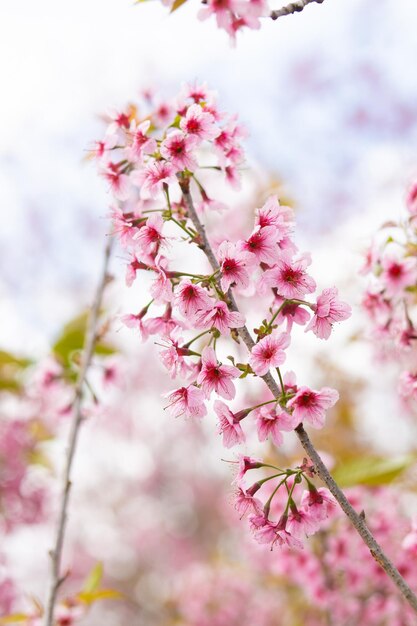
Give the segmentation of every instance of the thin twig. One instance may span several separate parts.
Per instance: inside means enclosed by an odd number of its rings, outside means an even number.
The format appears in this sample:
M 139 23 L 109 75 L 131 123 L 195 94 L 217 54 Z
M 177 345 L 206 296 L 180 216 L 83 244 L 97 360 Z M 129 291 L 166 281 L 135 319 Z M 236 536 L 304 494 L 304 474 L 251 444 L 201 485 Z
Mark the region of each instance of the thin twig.
M 104 292 L 108 276 L 108 267 L 112 244 L 112 237 L 109 235 L 105 249 L 103 266 L 89 317 L 80 369 L 75 385 L 74 399 L 72 403 L 73 417 L 69 438 L 62 487 L 62 492 L 54 546 L 50 553 L 51 559 L 51 578 L 45 614 L 44 626 L 53 626 L 54 620 L 54 613 L 58 590 L 66 578 L 60 574 L 63 547 L 68 511 L 68 506 L 71 487 L 71 472 L 79 434 L 83 418 L 82 407 L 83 389 L 87 373 L 91 363 L 97 339 L 97 324 Z
M 356 512 L 347 499 L 344 493 L 332 477 L 310 439 L 302 424 L 294 430 L 302 446 L 314 465 L 318 475 L 328 488 L 369 549 L 371 554 L 375 560 L 392 580 L 417 614 L 417 596 L 408 585 L 397 569 L 385 554 L 366 524 L 364 517 Z M 199 235 L 199 246 L 206 255 L 214 270 L 218 269 L 219 265 L 206 235 L 204 226 L 200 221 L 194 206 L 189 189 L 188 181 L 180 181 L 183 196 L 188 212 L 189 217 Z M 271 374 L 267 372 L 263 379 L 275 398 L 280 395 L 280 389 Z M 238 329 L 239 335 L 250 352 L 255 344 L 246 326 Z M 230 289 L 228 295 L 230 301 L 229 306 L 232 311 L 239 311 Z
M 316 3 L 320 4 L 324 2 L 324 0 L 297 0 L 285 6 L 280 9 L 274 10 L 270 13 L 270 17 L 273 21 L 280 17 L 293 14 L 297 12 L 301 12 L 306 6 L 312 3 Z

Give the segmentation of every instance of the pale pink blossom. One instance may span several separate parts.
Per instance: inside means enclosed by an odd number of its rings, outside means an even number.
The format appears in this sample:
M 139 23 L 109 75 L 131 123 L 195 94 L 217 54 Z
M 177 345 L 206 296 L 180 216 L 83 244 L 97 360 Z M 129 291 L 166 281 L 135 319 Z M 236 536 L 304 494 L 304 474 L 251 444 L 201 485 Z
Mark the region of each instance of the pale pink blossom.
M 157 151 L 157 144 L 155 139 L 147 135 L 151 124 L 150 119 L 138 124 L 133 120 L 130 130 L 132 143 L 127 150 L 127 153 L 129 160 L 140 162 L 145 154 L 151 154 Z
M 167 262 L 164 257 L 157 257 L 155 260 L 155 265 L 154 269 L 157 273 L 157 277 L 152 282 L 150 289 L 150 294 L 156 303 L 161 303 L 170 302 L 173 298 L 173 289 L 171 281 L 168 277 L 165 270 Z
M 310 489 L 304 491 L 301 500 L 301 507 L 308 511 L 312 518 L 318 521 L 322 521 L 331 515 L 336 511 L 337 507 L 336 501 L 330 492 L 325 488 L 318 488 L 318 489 L 310 487 Z
M 284 363 L 286 356 L 284 351 L 290 344 L 291 337 L 288 333 L 279 333 L 274 332 L 260 340 L 252 349 L 249 363 L 256 375 L 261 376 L 265 375 L 271 367 L 278 367 Z
M 224 301 L 218 301 L 211 309 L 207 310 L 197 311 L 193 319 L 193 322 L 198 328 L 207 329 L 214 327 L 222 334 L 227 334 L 230 328 L 240 328 L 244 326 L 245 322 L 245 318 L 241 313 L 230 311 L 227 305 Z
M 283 258 L 277 261 L 276 266 L 265 272 L 262 278 L 262 282 L 268 286 L 276 289 L 278 294 L 286 299 L 301 299 L 308 293 L 314 292 L 316 288 L 316 282 L 306 273 L 306 268 L 311 262 L 309 255 L 303 255 L 298 259 L 294 259 Z
M 276 231 L 274 226 L 261 227 L 257 226 L 247 240 L 240 243 L 243 249 L 254 254 L 259 262 L 265 263 L 269 265 L 274 265 L 277 261 L 280 255 L 279 252 L 280 252 L 276 242 Z
M 417 374 L 411 372 L 411 371 L 406 370 L 401 373 L 399 378 L 398 391 L 400 395 L 406 398 L 411 397 L 417 400 Z
M 166 240 L 162 233 L 164 225 L 164 221 L 162 217 L 159 213 L 153 213 L 137 231 L 134 237 L 136 244 L 140 251 L 151 257 L 157 253 L 160 245 L 165 243 Z
M 245 436 L 240 424 L 240 420 L 236 418 L 236 417 L 224 403 L 218 400 L 214 401 L 214 409 L 219 419 L 219 425 L 218 423 L 219 432 L 223 437 L 223 444 L 227 449 L 245 441 Z
M 286 320 L 286 332 L 290 333 L 294 324 L 303 325 L 307 323 L 310 319 L 310 314 L 304 307 L 296 303 L 294 303 L 286 300 L 280 296 L 275 297 L 274 305 L 281 309 L 276 318 L 275 319 L 275 323 L 279 326 L 282 322 Z
M 192 151 L 196 146 L 197 141 L 198 141 L 194 135 L 186 135 L 179 130 L 175 130 L 169 133 L 161 145 L 160 150 L 162 156 L 171 162 L 176 171 L 187 169 L 194 172 L 197 167 L 197 162 L 195 156 Z
M 277 196 L 270 196 L 262 207 L 256 210 L 255 215 L 255 225 L 264 228 L 268 226 L 273 226 L 275 229 L 275 235 L 277 244 L 285 238 L 291 235 L 294 229 L 294 215 L 293 211 L 290 207 L 282 206 L 279 203 Z
M 302 549 L 303 545 L 301 541 L 295 537 L 294 537 L 286 530 L 285 525 L 286 522 L 281 521 L 274 523 L 269 520 L 266 520 L 265 524 L 260 526 L 254 530 L 254 536 L 257 541 L 262 544 L 271 544 L 271 551 L 276 543 L 280 546 L 287 545 L 294 548 Z
M 308 509 L 294 509 L 289 513 L 286 527 L 290 534 L 300 539 L 305 535 L 310 536 L 319 530 L 320 523 L 316 516 L 312 515 Z
M 167 161 L 157 160 L 151 159 L 144 169 L 134 171 L 131 175 L 132 182 L 140 187 L 141 196 L 146 196 L 155 197 L 158 193 L 162 191 L 164 184 L 168 185 L 172 183 L 176 182 L 175 169 L 171 163 Z
M 131 191 L 131 184 L 129 176 L 123 172 L 119 164 L 108 162 L 106 166 L 102 171 L 102 175 L 110 184 L 110 188 L 111 192 L 115 198 L 121 201 L 125 201 L 129 198 Z
M 259 486 L 255 483 L 252 487 L 246 490 L 241 487 L 238 488 L 235 498 L 235 507 L 239 514 L 241 519 L 249 512 L 258 515 L 262 514 L 262 503 L 259 499 L 254 497 L 254 494 L 259 490 Z
M 326 410 L 334 406 L 339 399 L 339 395 L 337 391 L 328 387 L 324 387 L 319 391 L 315 391 L 305 386 L 301 386 L 298 390 L 295 396 L 289 400 L 287 406 L 293 409 L 293 417 L 301 422 L 305 420 L 309 422 L 313 427 L 319 429 L 324 426 Z
M 338 291 L 336 287 L 325 289 L 317 299 L 317 304 L 314 305 L 315 311 L 314 316 L 306 328 L 305 332 L 312 330 L 317 337 L 324 339 L 328 339 L 331 333 L 332 327 L 334 323 L 348 319 L 351 314 L 351 307 L 338 299 Z
M 220 131 L 211 113 L 205 112 L 203 108 L 198 104 L 194 104 L 189 107 L 185 116 L 181 119 L 180 126 L 181 130 L 188 135 L 192 135 L 200 140 L 213 140 L 218 135 Z
M 395 256 L 392 254 L 386 254 L 381 261 L 382 271 L 380 278 L 384 285 L 386 295 L 390 296 L 394 296 L 403 291 L 406 287 L 415 285 L 417 280 L 417 266 L 415 258 L 402 258 L 399 256 Z
M 201 389 L 191 384 L 189 387 L 182 387 L 166 395 L 167 396 L 169 403 L 167 407 L 169 411 L 174 417 L 178 417 L 182 415 L 186 417 L 202 417 L 206 415 L 207 411 L 204 403 L 205 399 L 204 394 Z
M 407 193 L 406 200 L 406 205 L 409 212 L 413 216 L 417 214 L 417 181 L 412 184 Z
M 233 482 L 238 484 L 240 487 L 243 482 L 246 472 L 252 469 L 258 469 L 264 465 L 261 460 L 241 454 L 238 454 L 238 470 Z M 250 412 L 246 409 L 246 415 L 244 411 L 239 412 L 239 417 L 244 415 L 244 418 Z
M 226 293 L 231 285 L 243 288 L 249 287 L 250 277 L 247 268 L 252 263 L 253 255 L 241 249 L 235 244 L 225 240 L 219 247 L 217 251 L 217 256 L 221 270 L 221 288 Z
M 282 431 L 291 431 L 299 424 L 298 420 L 281 408 L 279 405 L 271 406 L 266 405 L 255 410 L 254 414 L 256 421 L 258 437 L 259 441 L 264 441 L 269 437 L 276 446 L 282 445 L 284 440 L 283 438 Z
M 234 366 L 223 365 L 217 361 L 217 357 L 213 348 L 206 346 L 202 353 L 201 366 L 201 370 L 196 381 L 202 388 L 207 397 L 210 397 L 213 390 L 219 395 L 225 399 L 230 400 L 234 398 L 236 391 L 232 379 L 240 376 L 240 371 Z
M 128 327 L 138 331 L 142 342 L 144 342 L 148 339 L 149 335 L 148 324 L 148 320 L 143 319 L 143 315 L 141 311 L 139 314 L 128 314 L 121 316 L 121 322 Z
M 207 312 L 213 308 L 213 300 L 210 296 L 207 290 L 196 284 L 193 284 L 190 279 L 185 279 L 180 282 L 175 291 L 175 302 L 180 312 L 184 317 L 188 318 L 195 315 L 199 311 Z

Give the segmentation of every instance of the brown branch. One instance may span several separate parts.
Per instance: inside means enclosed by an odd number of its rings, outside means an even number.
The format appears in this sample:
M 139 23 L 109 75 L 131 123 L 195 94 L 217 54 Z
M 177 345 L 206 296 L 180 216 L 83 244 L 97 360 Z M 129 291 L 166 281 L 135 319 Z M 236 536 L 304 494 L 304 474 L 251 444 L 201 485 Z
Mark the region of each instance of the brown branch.
M 68 512 L 68 506 L 71 487 L 71 473 L 81 425 L 83 420 L 82 407 L 83 389 L 87 373 L 91 363 L 97 340 L 97 325 L 104 292 L 108 277 L 108 267 L 112 244 L 112 237 L 109 236 L 105 249 L 103 266 L 89 317 L 80 369 L 75 385 L 74 399 L 72 403 L 73 419 L 69 436 L 64 473 L 63 478 L 61 499 L 54 546 L 50 553 L 51 559 L 51 578 L 45 614 L 44 626 L 54 626 L 54 613 L 58 590 L 68 575 L 60 575 L 63 546 Z
M 371 554 L 375 560 L 392 580 L 417 614 L 417 596 L 408 585 L 397 569 L 386 555 L 367 526 L 363 515 L 358 514 L 351 505 L 343 492 L 332 477 L 310 439 L 302 424 L 294 430 L 303 448 L 313 463 L 318 475 L 328 488 L 346 515 L 369 549 Z M 219 265 L 206 235 L 204 226 L 200 221 L 194 206 L 189 189 L 189 181 L 180 181 L 184 200 L 191 220 L 200 238 L 199 246 L 206 255 L 214 270 L 219 269 Z M 246 326 L 238 329 L 239 334 L 249 351 L 256 345 Z M 280 390 L 273 376 L 269 373 L 262 377 L 275 398 L 280 395 Z M 231 310 L 238 311 L 237 305 L 230 289 L 228 293 Z
M 321 4 L 325 0 L 297 0 L 285 6 L 280 9 L 275 10 L 270 13 L 270 17 L 273 21 L 280 17 L 293 14 L 297 12 L 301 12 L 306 6 L 312 3 L 316 3 Z

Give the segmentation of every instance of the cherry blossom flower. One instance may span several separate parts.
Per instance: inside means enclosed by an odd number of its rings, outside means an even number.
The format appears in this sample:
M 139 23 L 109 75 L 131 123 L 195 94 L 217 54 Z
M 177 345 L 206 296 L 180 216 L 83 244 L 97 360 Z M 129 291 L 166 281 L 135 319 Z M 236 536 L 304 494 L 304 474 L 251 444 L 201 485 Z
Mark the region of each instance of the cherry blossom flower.
M 220 131 L 211 113 L 205 112 L 199 104 L 194 104 L 189 107 L 185 116 L 181 119 L 180 126 L 181 130 L 185 133 L 194 137 L 200 140 L 213 140 L 218 135 Z
M 185 279 L 180 282 L 175 291 L 175 303 L 182 315 L 187 318 L 195 315 L 199 311 L 207 312 L 213 308 L 213 301 L 207 290 L 196 284 L 193 284 L 190 279 Z
M 246 474 L 246 472 L 252 469 L 257 469 L 263 466 L 262 460 L 246 456 L 248 455 L 238 454 L 238 461 L 239 467 L 236 475 L 232 483 L 236 483 L 240 486 L 242 483 Z M 249 411 L 247 409 L 245 416 L 243 411 L 238 413 L 239 419 L 238 421 L 247 415 Z
M 310 486 L 309 490 L 305 490 L 301 498 L 301 507 L 309 511 L 311 516 L 318 521 L 321 521 L 325 519 L 335 512 L 337 505 L 334 498 L 327 488 L 317 488 Z
M 134 239 L 140 251 L 151 257 L 155 255 L 158 250 L 160 245 L 165 243 L 166 240 L 162 233 L 164 224 L 163 219 L 160 214 L 156 213 L 151 215 L 139 229 L 134 236 Z
M 127 200 L 131 192 L 131 185 L 129 176 L 125 174 L 118 164 L 110 162 L 108 162 L 106 166 L 102 171 L 102 175 L 110 184 L 110 189 L 115 198 L 121 201 Z
M 163 188 L 163 184 L 170 184 L 176 181 L 175 174 L 175 170 L 171 162 L 159 160 L 159 161 L 151 159 L 143 170 L 137 170 L 131 174 L 131 178 L 132 182 L 140 187 L 141 196 L 145 197 L 148 195 L 151 197 L 155 197 Z
M 257 226 L 248 239 L 240 244 L 243 249 L 254 254 L 258 261 L 259 262 L 267 263 L 269 265 L 273 265 L 277 262 L 279 250 L 276 242 L 275 229 L 273 226 L 267 227 L 263 227 Z
M 309 536 L 314 534 L 319 528 L 320 523 L 317 517 L 313 516 L 308 509 L 300 509 L 294 508 L 288 516 L 288 519 L 286 527 L 290 534 L 298 538 L 302 538 L 304 535 Z
M 332 327 L 334 323 L 348 319 L 351 314 L 351 309 L 349 305 L 343 302 L 338 299 L 338 291 L 336 287 L 325 289 L 317 299 L 314 316 L 306 328 L 305 332 L 312 330 L 317 337 L 324 339 L 328 339 L 331 333 Z
M 305 272 L 306 268 L 311 262 L 309 255 L 303 255 L 298 259 L 292 260 L 285 258 L 278 260 L 274 268 L 266 271 L 262 278 L 262 282 L 271 287 L 276 288 L 278 294 L 286 299 L 301 299 L 308 293 L 312 293 L 316 288 L 316 282 Z
M 300 305 L 286 300 L 280 296 L 277 296 L 274 301 L 274 305 L 281 309 L 275 319 L 275 323 L 279 326 L 285 319 L 287 324 L 285 332 L 290 333 L 294 324 L 303 325 L 307 323 L 310 319 L 310 315 L 308 311 Z
M 264 406 L 254 411 L 257 426 L 258 438 L 261 442 L 270 437 L 272 442 L 277 446 L 281 446 L 284 440 L 281 431 L 292 431 L 298 424 L 300 422 L 277 405 L 273 407 L 269 406 Z
M 386 295 L 393 296 L 404 290 L 408 286 L 415 285 L 417 278 L 417 268 L 415 259 L 411 258 L 406 258 L 402 259 L 398 256 L 394 256 L 393 254 L 388 254 L 382 258 L 381 265 L 383 270 L 380 277 L 386 288 Z
M 291 339 L 289 333 L 281 333 L 279 334 L 274 332 L 260 340 L 252 349 L 249 363 L 256 375 L 261 376 L 265 375 L 271 367 L 278 367 L 284 363 L 286 356 L 284 351 L 290 344 Z
M 132 140 L 131 144 L 127 150 L 127 158 L 133 161 L 141 161 L 144 155 L 156 152 L 157 148 L 157 144 L 155 139 L 147 135 L 151 123 L 149 119 L 139 124 L 134 121 L 132 123 L 130 129 Z
M 201 389 L 191 384 L 189 387 L 182 387 L 166 395 L 168 399 L 169 403 L 167 407 L 170 413 L 175 417 L 183 415 L 187 417 L 202 417 L 206 415 L 207 411 L 204 403 L 205 399 L 204 394 Z
M 221 269 L 221 288 L 226 293 L 231 285 L 235 285 L 242 288 L 247 288 L 250 281 L 250 277 L 246 267 L 251 263 L 253 256 L 249 253 L 240 249 L 237 245 L 225 240 L 218 248 L 217 255 Z
M 202 368 L 197 378 L 197 382 L 202 388 L 208 399 L 214 389 L 218 395 L 226 399 L 230 400 L 234 398 L 236 392 L 232 379 L 236 378 L 240 375 L 240 371 L 236 367 L 232 366 L 223 365 L 218 362 L 215 352 L 211 347 L 207 346 L 203 349 L 201 362 Z
M 417 181 L 411 185 L 411 186 L 408 191 L 406 199 L 406 205 L 409 212 L 413 216 L 417 214 Z
M 259 516 L 262 512 L 262 503 L 259 499 L 254 497 L 254 494 L 258 491 L 260 486 L 256 483 L 250 488 L 246 490 L 239 486 L 235 498 L 235 507 L 239 514 L 241 519 L 249 512 Z
M 208 310 L 197 311 L 193 319 L 193 321 L 198 328 L 216 328 L 222 334 L 227 334 L 230 328 L 240 328 L 244 326 L 245 322 L 245 318 L 241 313 L 230 311 L 226 303 L 222 301 L 218 301 Z
M 182 132 L 178 130 L 175 130 L 168 134 L 166 138 L 162 143 L 160 149 L 162 156 L 169 160 L 172 164 L 176 171 L 187 169 L 194 172 L 197 167 L 197 162 L 195 156 L 191 151 L 195 148 L 198 141 L 194 135 L 187 136 Z
M 245 436 L 240 424 L 240 421 L 223 402 L 216 400 L 214 404 L 214 409 L 219 419 L 219 432 L 223 437 L 223 444 L 227 449 L 245 441 Z M 222 396 L 228 399 L 227 396 Z
M 324 425 L 325 419 L 325 411 L 333 406 L 339 398 L 339 393 L 335 390 L 324 386 L 320 391 L 315 391 L 305 386 L 301 386 L 298 390 L 295 396 L 289 400 L 287 406 L 293 409 L 293 417 L 301 422 L 306 420 L 315 428 L 321 429 Z

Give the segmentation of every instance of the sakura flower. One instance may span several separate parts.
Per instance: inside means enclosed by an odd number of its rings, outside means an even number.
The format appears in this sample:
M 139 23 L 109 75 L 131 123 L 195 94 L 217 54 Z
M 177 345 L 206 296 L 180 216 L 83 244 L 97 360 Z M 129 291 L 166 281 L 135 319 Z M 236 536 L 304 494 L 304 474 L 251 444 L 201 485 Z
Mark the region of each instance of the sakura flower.
M 124 201 L 128 199 L 131 192 L 131 186 L 129 176 L 123 172 L 119 164 L 109 162 L 106 167 L 102 171 L 102 175 L 110 184 L 110 189 L 115 198 L 121 201 Z
M 167 346 L 163 348 L 160 353 L 160 357 L 163 364 L 170 373 L 171 378 L 175 378 L 179 376 L 183 378 L 187 378 L 192 374 L 196 373 L 196 366 L 192 363 L 186 362 L 185 357 L 190 355 L 190 351 L 186 348 L 182 348 L 179 344 L 183 339 L 176 340 L 172 339 L 167 339 Z
M 278 243 L 291 234 L 294 228 L 294 214 L 291 208 L 284 206 L 280 206 L 278 198 L 275 196 L 270 196 L 265 203 L 262 208 L 256 210 L 255 225 L 264 228 L 268 226 L 275 226 L 275 235 L 277 243 Z
M 181 130 L 188 135 L 192 135 L 201 141 L 204 140 L 212 140 L 220 133 L 219 129 L 213 117 L 210 113 L 204 111 L 202 107 L 198 104 L 194 104 L 189 107 L 185 116 L 181 119 L 180 126 Z
M 410 532 L 405 537 L 402 543 L 402 548 L 410 554 L 417 555 L 417 518 L 414 517 L 412 524 L 412 528 Z
M 247 267 L 253 257 L 250 253 L 240 249 L 234 244 L 228 241 L 224 241 L 218 248 L 217 255 L 221 270 L 221 288 L 226 293 L 232 284 L 242 288 L 247 288 L 250 282 L 250 278 Z
M 138 314 L 127 314 L 122 316 L 121 319 L 122 323 L 128 327 L 133 329 L 138 330 L 141 339 L 144 343 L 148 339 L 149 335 L 148 326 L 148 320 L 144 320 L 142 312 Z
M 132 144 L 126 149 L 128 160 L 140 162 L 145 154 L 153 154 L 157 149 L 157 144 L 155 139 L 147 135 L 151 123 L 150 120 L 146 120 L 138 125 L 134 120 L 132 123 L 130 129 L 131 138 Z
M 226 303 L 222 301 L 218 301 L 211 309 L 207 310 L 197 311 L 193 319 L 193 321 L 197 327 L 206 328 L 216 328 L 222 334 L 227 334 L 230 328 L 239 328 L 243 327 L 245 323 L 245 319 L 243 315 L 239 313 L 230 311 Z
M 239 454 L 239 468 L 235 478 L 234 477 L 233 483 L 237 483 L 239 486 L 243 482 L 246 472 L 252 469 L 257 469 L 263 466 L 263 464 L 261 460 L 247 456 L 248 455 Z M 239 412 L 239 421 L 248 414 L 247 410 L 245 415 L 243 415 L 243 412 Z
M 183 415 L 187 417 L 203 417 L 207 412 L 204 402 L 205 400 L 203 392 L 198 387 L 191 385 L 188 387 L 182 387 L 167 395 L 169 403 L 167 407 L 170 413 L 175 417 Z
M 173 290 L 171 280 L 169 279 L 165 270 L 166 260 L 162 257 L 157 257 L 155 261 L 155 270 L 157 273 L 157 278 L 152 283 L 150 289 L 150 293 L 155 302 L 159 303 L 170 302 L 173 297 Z
M 263 262 L 273 266 L 277 261 L 279 257 L 279 250 L 276 241 L 276 234 L 275 227 L 271 226 L 262 228 L 264 227 L 257 226 L 249 238 L 245 241 L 241 243 L 243 249 L 254 254 L 259 263 Z
M 284 350 L 290 345 L 290 335 L 286 333 L 276 334 L 278 333 L 273 333 L 263 338 L 252 348 L 249 363 L 256 375 L 261 376 L 265 375 L 271 367 L 278 367 L 284 363 L 286 356 Z
M 305 535 L 310 536 L 314 534 L 319 528 L 319 520 L 308 511 L 310 510 L 294 508 L 289 514 L 286 527 L 290 534 L 300 539 Z
M 416 284 L 417 276 L 417 267 L 415 259 L 411 258 L 402 258 L 387 254 L 381 261 L 382 270 L 383 270 L 380 277 L 384 284 L 386 289 L 386 295 L 393 296 L 403 291 L 406 287 L 411 286 Z
M 236 496 L 235 507 L 239 514 L 241 519 L 250 511 L 256 515 L 260 515 L 262 512 L 262 503 L 259 499 L 254 497 L 254 494 L 259 490 L 260 486 L 256 482 L 253 486 L 246 490 L 239 487 Z
M 291 260 L 284 258 L 278 260 L 274 268 L 266 271 L 261 281 L 270 287 L 276 288 L 279 295 L 286 299 L 302 299 L 308 293 L 314 292 L 316 288 L 316 283 L 305 271 L 310 262 L 310 255 L 302 255 L 299 259 Z
M 400 395 L 406 398 L 411 397 L 417 400 L 417 374 L 411 372 L 406 370 L 402 372 L 399 378 L 398 391 Z
M 409 212 L 413 216 L 417 214 L 417 182 L 414 182 L 409 189 L 407 194 L 406 201 L 407 208 Z
M 110 216 L 112 220 L 113 231 L 119 238 L 120 243 L 124 247 L 132 246 L 134 235 L 138 232 L 138 228 L 131 223 L 133 219 L 132 214 L 125 214 L 120 207 L 115 206 L 111 208 Z
M 333 406 L 339 398 L 339 394 L 336 390 L 326 387 L 323 388 L 319 391 L 315 391 L 305 386 L 301 386 L 298 390 L 295 396 L 288 401 L 287 406 L 293 409 L 293 417 L 301 422 L 306 419 L 314 428 L 320 429 L 324 426 L 325 418 L 325 411 Z
M 320 488 L 310 487 L 310 489 L 304 491 L 301 500 L 301 506 L 306 510 L 308 510 L 311 516 L 318 521 L 322 521 L 331 515 L 336 510 L 337 506 L 335 499 L 329 491 L 325 488 Z
M 295 537 L 294 537 L 285 529 L 286 520 L 282 521 L 283 517 L 279 522 L 274 523 L 266 519 L 266 523 L 255 530 L 254 536 L 257 541 L 262 544 L 268 543 L 271 544 L 271 551 L 276 543 L 280 546 L 287 545 L 291 547 L 302 549 L 303 546 L 301 541 Z
M 312 319 L 306 328 L 305 332 L 312 330 L 315 335 L 322 339 L 328 339 L 331 333 L 332 327 L 334 323 L 348 319 L 351 314 L 351 309 L 349 305 L 343 302 L 338 299 L 338 291 L 336 287 L 325 289 L 317 299 L 317 303 L 315 306 L 315 313 Z
M 211 15 L 215 15 L 218 27 L 225 29 L 229 28 L 231 22 L 231 18 L 232 12 L 234 7 L 233 0 L 208 0 L 207 5 L 199 11 L 198 16 L 199 19 L 202 20 L 208 19 Z
M 232 188 L 236 190 L 240 190 L 241 186 L 241 181 L 239 171 L 234 165 L 229 165 L 224 168 L 226 182 L 231 185 Z
M 245 436 L 240 424 L 240 420 L 230 410 L 223 402 L 216 400 L 214 404 L 214 409 L 219 419 L 219 433 L 223 435 L 223 445 L 227 448 L 233 447 L 235 445 L 245 441 Z
M 140 251 L 141 251 L 152 257 L 156 254 L 160 245 L 165 243 L 166 241 L 162 233 L 164 222 L 162 216 L 158 213 L 154 213 L 146 221 L 135 234 L 134 239 Z
M 198 285 L 192 283 L 189 279 L 185 279 L 177 286 L 175 293 L 175 302 L 181 314 L 187 318 L 195 315 L 198 311 L 202 311 L 206 312 L 212 309 L 213 305 L 213 301 L 206 289 L 205 289 Z
M 201 360 L 202 368 L 197 378 L 197 382 L 202 388 L 208 399 L 213 390 L 219 395 L 225 399 L 230 400 L 234 398 L 236 392 L 232 379 L 236 378 L 240 375 L 240 371 L 236 367 L 232 366 L 223 365 L 218 362 L 213 348 L 206 346 L 203 351 Z
M 169 133 L 161 145 L 160 150 L 162 156 L 171 162 L 176 171 L 187 169 L 194 172 L 197 167 L 197 162 L 192 150 L 195 148 L 198 141 L 194 135 L 186 135 L 182 132 L 178 130 L 174 130 L 173 132 Z
M 280 309 L 280 311 L 275 319 L 275 324 L 280 325 L 285 319 L 287 323 L 286 332 L 290 333 L 294 324 L 303 325 L 307 323 L 310 319 L 310 315 L 308 311 L 300 305 L 286 300 L 280 296 L 276 296 L 274 304 Z
M 256 419 L 258 438 L 261 442 L 270 437 L 272 442 L 277 446 L 283 445 L 283 436 L 281 431 L 291 431 L 298 425 L 299 421 L 292 416 L 277 405 L 273 407 L 267 406 L 261 407 L 254 412 Z
M 174 167 L 170 162 L 159 160 L 159 161 L 151 159 L 143 170 L 137 170 L 132 173 L 131 178 L 132 182 L 141 187 L 140 192 L 143 197 L 147 196 L 154 197 L 163 189 L 163 185 L 176 182 L 175 171 Z

